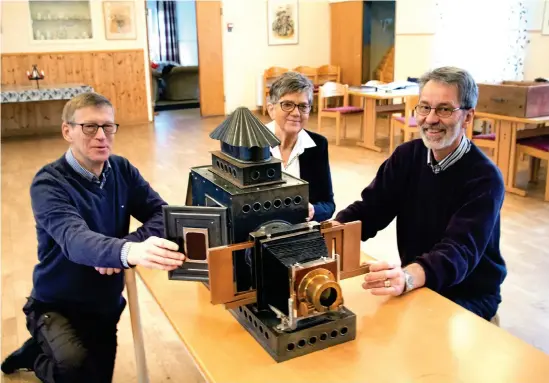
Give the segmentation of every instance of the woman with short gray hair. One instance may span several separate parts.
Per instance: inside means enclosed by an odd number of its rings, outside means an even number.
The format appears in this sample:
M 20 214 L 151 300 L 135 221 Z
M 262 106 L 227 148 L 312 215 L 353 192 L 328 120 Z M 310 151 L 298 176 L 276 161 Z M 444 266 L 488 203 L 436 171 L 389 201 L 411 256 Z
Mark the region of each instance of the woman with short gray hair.
M 272 156 L 282 161 L 282 171 L 309 182 L 309 213 L 308 220 L 323 221 L 330 219 L 335 211 L 335 207 L 328 154 L 328 143 L 325 137 L 304 129 L 307 122 L 312 108 L 313 94 L 313 84 L 308 78 L 299 73 L 293 72 L 286 72 L 276 79 L 271 86 L 269 96 L 267 108 L 272 121 L 266 125 L 276 136 L 280 141 L 280 145 L 271 149 Z

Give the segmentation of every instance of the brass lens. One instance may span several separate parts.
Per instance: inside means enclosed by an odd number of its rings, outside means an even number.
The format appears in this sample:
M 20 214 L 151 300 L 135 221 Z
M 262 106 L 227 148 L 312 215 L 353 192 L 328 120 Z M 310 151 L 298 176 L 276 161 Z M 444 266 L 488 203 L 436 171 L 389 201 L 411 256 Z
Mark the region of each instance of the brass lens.
M 316 311 L 323 312 L 334 309 L 343 303 L 341 288 L 337 282 L 332 272 L 322 268 L 317 268 L 306 274 L 300 283 L 298 289 L 298 297 L 300 301 L 313 306 Z

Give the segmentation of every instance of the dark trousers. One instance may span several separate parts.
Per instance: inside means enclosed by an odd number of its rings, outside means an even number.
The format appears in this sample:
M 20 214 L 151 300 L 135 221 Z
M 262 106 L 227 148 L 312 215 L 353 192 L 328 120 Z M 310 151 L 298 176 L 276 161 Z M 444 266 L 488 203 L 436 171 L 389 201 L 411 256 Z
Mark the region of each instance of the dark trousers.
M 107 315 L 101 315 L 58 307 L 29 298 L 23 310 L 26 315 L 28 330 L 42 351 L 34 363 L 34 371 L 37 377 L 46 383 L 83 382 L 108 383 L 112 381 L 117 345 L 117 325 L 121 312 Z

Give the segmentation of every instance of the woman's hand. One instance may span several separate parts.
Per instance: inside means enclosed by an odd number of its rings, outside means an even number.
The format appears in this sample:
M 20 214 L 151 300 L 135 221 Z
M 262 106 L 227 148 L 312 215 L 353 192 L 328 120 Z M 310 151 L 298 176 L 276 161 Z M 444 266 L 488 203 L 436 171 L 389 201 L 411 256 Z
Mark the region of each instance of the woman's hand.
M 309 208 L 309 214 L 307 218 L 307 221 L 309 221 L 313 218 L 315 211 L 314 207 L 310 202 L 308 206 Z

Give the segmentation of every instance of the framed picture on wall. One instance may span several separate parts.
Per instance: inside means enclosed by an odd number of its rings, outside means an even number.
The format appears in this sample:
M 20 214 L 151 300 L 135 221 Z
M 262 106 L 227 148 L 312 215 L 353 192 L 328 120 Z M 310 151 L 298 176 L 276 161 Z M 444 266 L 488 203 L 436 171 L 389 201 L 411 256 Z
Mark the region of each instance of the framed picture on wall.
M 106 40 L 118 40 L 135 39 L 137 38 L 135 14 L 135 1 L 104 1 L 103 6 Z
M 298 0 L 267 0 L 267 17 L 268 39 L 268 45 L 279 45 L 298 44 L 299 25 Z
M 541 34 L 544 35 L 549 35 L 549 0 L 546 0 L 544 5 L 545 5 L 544 9 L 543 18 L 542 30 Z

